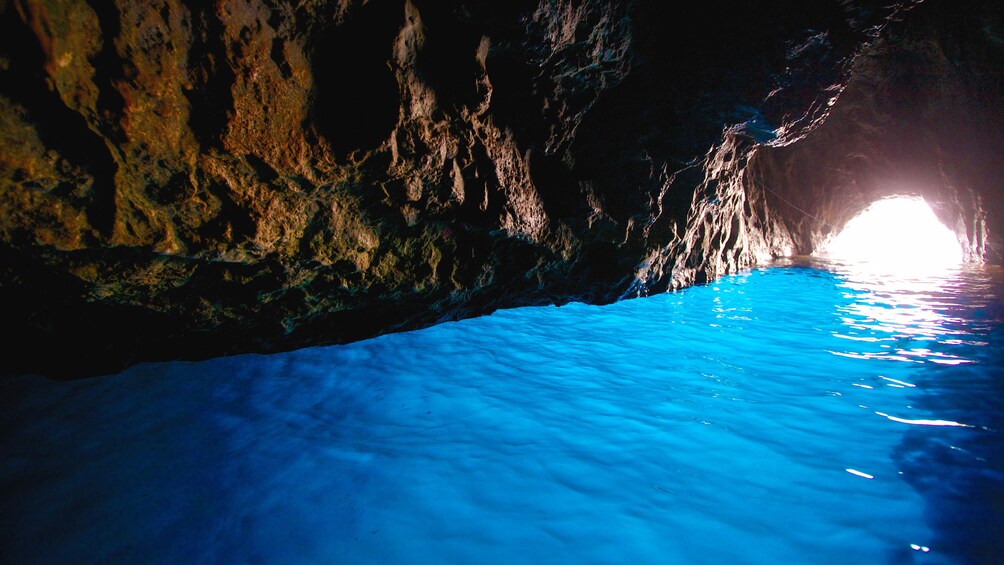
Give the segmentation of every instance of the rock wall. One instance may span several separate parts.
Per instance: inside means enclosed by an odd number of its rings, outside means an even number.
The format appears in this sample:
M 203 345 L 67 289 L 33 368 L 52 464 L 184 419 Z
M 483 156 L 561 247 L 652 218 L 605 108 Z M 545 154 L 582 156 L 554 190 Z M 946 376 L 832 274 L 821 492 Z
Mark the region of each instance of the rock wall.
M 895 195 L 923 196 L 946 225 L 955 230 L 972 261 L 1001 263 L 1004 246 L 1004 162 L 998 155 L 1004 142 L 1004 10 L 999 3 L 969 2 L 964 5 L 927 1 L 901 12 L 855 59 L 846 87 L 834 96 L 827 120 L 810 129 L 799 142 L 758 148 L 745 172 L 749 197 L 763 201 L 792 236 L 793 250 L 809 253 L 873 201 Z
M 602 303 L 705 281 L 793 249 L 805 251 L 820 237 L 823 223 L 841 223 L 869 193 L 845 198 L 834 183 L 808 183 L 791 171 L 826 153 L 826 116 L 872 102 L 866 93 L 888 76 L 916 76 L 888 56 L 910 33 L 910 6 L 840 0 L 817 1 L 703 2 L 684 11 L 657 0 L 516 0 L 504 2 L 449 0 L 319 0 L 293 4 L 274 0 L 12 0 L 0 4 L 0 301 L 12 338 L 5 370 L 70 376 L 110 371 L 140 360 L 185 358 L 343 342 L 522 305 L 585 301 Z M 934 69 L 933 88 L 956 80 L 954 60 L 974 61 L 971 76 L 982 77 L 1000 51 L 963 51 Z M 983 186 L 953 192 L 971 224 L 985 207 Z M 794 200 L 823 219 L 810 225 L 786 204 Z M 986 103 L 999 102 L 999 65 Z M 968 93 L 943 103 L 965 108 Z M 966 31 L 994 14 L 959 23 Z M 936 20 L 916 24 L 923 39 Z M 991 26 L 985 44 L 1000 40 Z

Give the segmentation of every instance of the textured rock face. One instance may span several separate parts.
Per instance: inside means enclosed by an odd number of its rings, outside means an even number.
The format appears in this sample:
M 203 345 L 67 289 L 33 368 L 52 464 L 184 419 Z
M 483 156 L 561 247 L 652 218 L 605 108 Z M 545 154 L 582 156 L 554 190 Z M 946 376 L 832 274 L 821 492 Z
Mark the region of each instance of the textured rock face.
M 142 360 L 273 350 L 345 341 L 526 304 L 609 301 L 697 283 L 791 249 L 809 250 L 830 223 L 839 225 L 876 190 L 821 180 L 810 165 L 821 158 L 833 170 L 875 170 L 896 159 L 886 121 L 923 114 L 937 133 L 942 106 L 992 135 L 1001 133 L 968 113 L 973 94 L 991 116 L 1000 98 L 1000 13 L 991 3 L 960 15 L 959 30 L 942 26 L 925 4 L 911 10 L 866 2 L 703 2 L 683 15 L 666 2 L 597 0 L 484 1 L 321 0 L 293 5 L 276 0 L 158 1 L 19 0 L 0 3 L 0 302 L 15 338 L 6 370 L 93 374 Z M 955 205 L 946 215 L 972 225 L 977 255 L 1000 220 L 997 186 L 971 184 L 966 162 L 982 167 L 987 153 L 939 169 Z M 907 109 L 897 106 L 919 72 L 937 102 L 920 95 Z M 866 141 L 883 147 L 863 169 L 850 157 Z M 927 149 L 962 156 L 939 136 Z M 985 81 L 952 95 L 954 80 Z M 828 146 L 841 143 L 840 156 L 829 157 Z M 791 201 L 814 216 L 793 213 Z M 901 67 L 900 54 L 918 68 Z
M 847 86 L 834 99 L 831 114 L 797 143 L 758 149 L 745 173 L 747 193 L 775 212 L 769 216 L 780 219 L 793 238 L 793 248 L 804 253 L 816 248 L 825 238 L 876 199 L 896 195 L 922 195 L 949 228 L 955 229 L 972 260 L 1000 263 L 1004 249 L 1004 161 L 998 155 L 1004 142 L 1004 22 L 1002 6 L 991 3 L 969 3 L 963 7 L 947 2 L 924 2 L 901 14 L 855 59 Z

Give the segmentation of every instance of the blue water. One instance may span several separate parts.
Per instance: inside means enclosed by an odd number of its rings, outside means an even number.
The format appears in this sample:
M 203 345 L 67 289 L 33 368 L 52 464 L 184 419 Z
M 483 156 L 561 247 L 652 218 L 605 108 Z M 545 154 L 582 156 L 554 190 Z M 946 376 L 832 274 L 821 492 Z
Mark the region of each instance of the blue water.
M 64 383 L 28 376 L 0 380 L 0 562 L 661 563 L 952 563 L 1004 561 L 1004 369 L 1004 277 L 998 268 L 970 268 L 934 276 L 894 279 L 822 264 L 825 269 L 793 265 L 744 273 L 684 291 L 610 305 L 525 308 L 346 345 L 264 356 L 248 355 L 191 363 L 143 364 L 113 376 Z

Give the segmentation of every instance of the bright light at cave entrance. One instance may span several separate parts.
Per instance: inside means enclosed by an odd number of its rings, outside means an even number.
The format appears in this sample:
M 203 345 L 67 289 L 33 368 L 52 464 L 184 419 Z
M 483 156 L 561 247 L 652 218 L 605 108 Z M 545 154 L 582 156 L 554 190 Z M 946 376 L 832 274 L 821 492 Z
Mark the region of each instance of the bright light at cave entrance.
M 923 199 L 912 197 L 895 197 L 876 202 L 846 224 L 843 230 L 824 244 L 817 254 L 830 258 L 885 268 L 921 268 L 956 265 L 962 262 L 963 257 L 962 248 L 956 235 L 940 221 Z

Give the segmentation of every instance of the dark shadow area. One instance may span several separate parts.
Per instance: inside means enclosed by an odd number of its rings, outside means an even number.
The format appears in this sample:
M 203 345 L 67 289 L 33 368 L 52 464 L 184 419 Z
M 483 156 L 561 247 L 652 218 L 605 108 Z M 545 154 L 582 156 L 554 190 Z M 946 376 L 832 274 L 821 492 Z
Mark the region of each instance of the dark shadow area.
M 115 84 L 125 78 L 125 62 L 118 52 L 114 42 L 121 33 L 121 13 L 114 3 L 100 0 L 89 0 L 88 4 L 97 16 L 101 30 L 102 46 L 99 52 L 91 61 L 95 69 L 94 82 L 98 89 L 97 111 L 105 116 L 123 116 L 127 103 Z M 125 142 L 124 133 L 113 118 L 102 124 L 105 135 L 116 142 Z
M 6 359 L 0 374 L 47 374 L 63 379 L 114 373 L 136 362 L 148 345 L 141 344 L 156 341 L 163 343 L 166 336 L 180 331 L 181 327 L 153 311 L 140 307 L 89 302 L 83 299 L 87 294 L 86 284 L 61 270 L 46 266 L 30 255 L 0 246 L 0 305 L 9 324 L 7 346 L 18 353 Z M 46 301 L 35 301 L 24 297 L 48 296 Z
M 394 38 L 402 27 L 404 19 L 403 3 L 398 0 L 374 0 L 352 10 L 341 25 L 327 29 L 316 41 L 311 56 L 312 69 L 316 91 L 313 106 L 313 118 L 319 133 L 330 142 L 337 153 L 345 155 L 356 150 L 372 149 L 380 145 L 397 125 L 400 106 L 398 85 L 390 65 Z
M 544 97 L 537 90 L 535 81 L 536 73 L 540 71 L 529 61 L 525 60 L 525 54 L 504 48 L 492 48 L 486 62 L 486 68 L 493 88 L 490 109 L 494 121 L 500 128 L 511 130 L 519 146 L 524 148 L 539 147 L 545 142 L 548 133 L 542 110 Z
M 81 114 L 66 106 L 58 93 L 47 86 L 48 79 L 44 71 L 45 56 L 37 38 L 19 18 L 13 7 L 7 7 L 0 15 L 0 49 L 5 54 L 8 66 L 0 69 L 0 92 L 27 110 L 29 118 L 43 143 L 57 152 L 71 163 L 87 171 L 94 179 L 84 206 L 89 223 L 105 237 L 110 236 L 114 226 L 115 208 L 115 189 L 114 180 L 117 166 L 103 138 L 91 129 L 87 121 Z
M 469 12 L 448 2 L 434 1 L 416 2 L 424 26 L 425 42 L 418 56 L 417 62 L 419 71 L 424 79 L 435 92 L 440 106 L 446 108 L 465 107 L 469 108 L 479 103 L 485 94 L 478 91 L 478 81 L 483 73 L 477 59 L 477 51 L 484 31 L 471 22 Z
M 193 88 L 182 90 L 191 105 L 189 125 L 203 149 L 218 145 L 227 125 L 233 105 L 233 96 L 231 90 L 236 78 L 227 58 L 224 42 L 224 26 L 211 4 L 194 0 L 186 0 L 185 4 L 191 13 L 196 36 L 189 51 L 189 66 L 192 70 Z
M 283 46 L 283 40 L 278 37 L 275 37 L 272 42 L 272 46 L 270 50 L 270 57 L 280 71 L 281 75 L 284 79 L 288 79 L 292 77 L 292 68 L 285 57 Z
M 638 3 L 632 15 L 632 71 L 626 80 L 603 96 L 582 122 L 570 152 L 575 155 L 575 178 L 593 180 L 609 214 L 619 221 L 650 214 L 650 207 L 662 185 L 652 175 L 666 164 L 671 172 L 679 170 L 720 140 L 723 129 L 756 116 L 766 136 L 771 117 L 760 114 L 762 102 L 778 85 L 794 89 L 786 95 L 784 109 L 797 112 L 814 102 L 821 87 L 838 80 L 841 73 L 832 65 L 817 65 L 830 73 L 803 77 L 786 77 L 790 49 L 818 33 L 838 38 L 826 56 L 849 56 L 858 37 L 849 29 L 845 10 L 839 1 L 800 5 L 774 0 L 736 4 L 719 0 L 691 6 L 684 18 L 671 3 L 650 1 Z M 677 182 L 672 190 L 685 193 L 671 199 L 688 207 L 693 187 Z
M 573 181 L 567 164 L 559 155 L 547 155 L 538 150 L 530 152 L 530 173 L 534 184 L 538 189 L 545 210 L 548 216 L 553 219 L 565 219 L 573 221 L 589 215 L 583 213 L 586 208 L 586 203 L 577 183 Z

